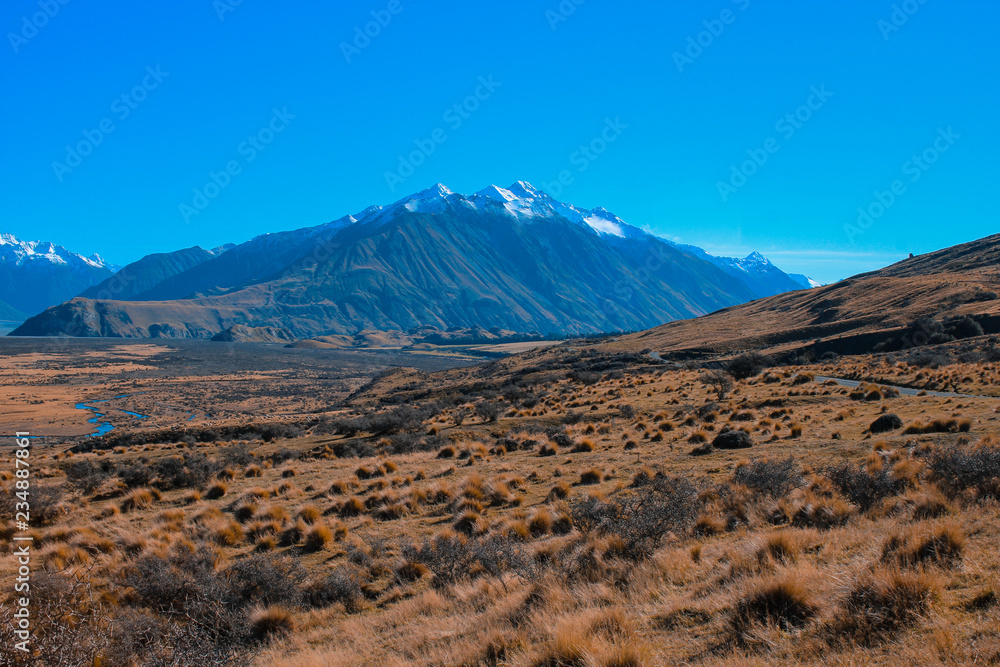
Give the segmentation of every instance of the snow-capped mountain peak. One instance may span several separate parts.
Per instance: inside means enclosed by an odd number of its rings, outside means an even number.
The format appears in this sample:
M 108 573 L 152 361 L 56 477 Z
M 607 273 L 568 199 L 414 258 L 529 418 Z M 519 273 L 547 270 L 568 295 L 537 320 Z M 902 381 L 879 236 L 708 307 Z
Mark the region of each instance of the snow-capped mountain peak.
M 63 247 L 47 241 L 22 241 L 12 234 L 6 233 L 0 233 L 0 262 L 9 265 L 20 266 L 31 263 L 45 262 L 56 265 L 68 265 L 72 267 L 86 266 L 116 271 L 119 267 L 109 264 L 98 255 L 94 254 L 89 257 L 69 251 Z

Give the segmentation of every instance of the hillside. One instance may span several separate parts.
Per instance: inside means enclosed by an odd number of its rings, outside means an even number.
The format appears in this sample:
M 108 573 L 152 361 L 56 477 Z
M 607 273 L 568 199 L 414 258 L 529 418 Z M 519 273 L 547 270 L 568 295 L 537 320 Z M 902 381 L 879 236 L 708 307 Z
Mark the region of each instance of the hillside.
M 903 336 L 919 317 L 930 317 L 942 323 L 969 316 L 977 321 L 986 333 L 1000 333 L 1000 234 L 903 261 L 879 271 L 860 275 L 828 286 L 776 296 L 721 310 L 704 317 L 671 323 L 640 333 L 625 336 L 610 345 L 616 348 L 635 351 L 649 349 L 665 355 L 696 356 L 703 354 L 735 352 L 749 348 L 767 348 L 777 351 L 810 349 L 819 354 L 826 352 L 851 353 L 872 351 L 878 344 Z

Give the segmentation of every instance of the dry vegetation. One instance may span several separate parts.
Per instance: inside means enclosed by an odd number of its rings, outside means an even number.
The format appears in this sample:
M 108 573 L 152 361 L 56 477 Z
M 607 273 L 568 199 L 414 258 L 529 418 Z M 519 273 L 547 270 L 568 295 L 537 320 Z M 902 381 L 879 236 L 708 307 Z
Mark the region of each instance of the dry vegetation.
M 383 376 L 336 411 L 301 417 L 301 434 L 275 439 L 158 442 L 142 434 L 58 447 L 36 455 L 34 510 L 37 664 L 168 665 L 178 664 L 522 666 L 1000 664 L 1000 446 L 997 399 L 901 394 L 886 383 L 985 395 L 1000 384 L 1000 367 L 988 359 L 923 367 L 883 355 L 769 368 L 766 359 L 745 359 L 730 367 L 731 384 L 700 367 L 656 364 L 643 355 L 605 353 L 598 347 L 562 347 L 430 376 L 406 370 Z M 8 637 L 0 637 L 3 664 L 19 664 Z M 867 384 L 854 389 L 822 377 L 854 378 Z M 0 577 L 10 582 L 12 558 L 1 558 Z M 13 527 L 5 522 L 1 548 L 9 552 Z M 8 505 L 12 478 L 0 478 Z

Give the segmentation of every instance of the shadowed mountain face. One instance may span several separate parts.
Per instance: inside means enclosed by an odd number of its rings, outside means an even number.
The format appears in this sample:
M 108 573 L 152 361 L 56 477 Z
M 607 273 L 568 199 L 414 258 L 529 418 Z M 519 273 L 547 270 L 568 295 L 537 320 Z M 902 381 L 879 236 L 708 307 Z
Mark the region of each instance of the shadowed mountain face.
M 79 296 L 91 299 L 120 300 L 143 300 L 145 292 L 168 279 L 213 258 L 215 254 L 198 246 L 169 253 L 152 254 L 128 265 L 106 280 L 82 292 Z
M 603 209 L 587 211 L 557 202 L 523 182 L 506 189 L 492 187 L 466 198 L 438 186 L 386 207 L 371 207 L 362 213 L 317 227 L 261 236 L 177 272 L 181 261 L 200 259 L 177 253 L 141 260 L 130 290 L 122 290 L 111 299 L 78 298 L 51 309 L 25 323 L 14 335 L 210 337 L 235 325 L 283 327 L 299 338 L 330 334 L 353 334 L 363 330 L 407 330 L 417 327 L 497 327 L 513 331 L 574 334 L 647 328 L 667 321 L 701 315 L 768 294 L 745 270 L 727 269 L 630 226 Z M 101 296 L 97 287 L 81 296 Z M 787 278 L 788 289 L 798 285 Z
M 644 332 L 623 337 L 616 345 L 629 350 L 649 349 L 686 356 L 708 353 L 729 353 L 751 348 L 767 348 L 777 351 L 809 348 L 817 352 L 855 353 L 872 351 L 877 346 L 900 340 L 919 318 L 928 317 L 944 323 L 973 318 L 986 333 L 1000 333 L 1000 234 L 905 260 L 879 271 L 860 275 L 826 287 L 784 294 L 723 310 L 698 319 L 670 323 Z

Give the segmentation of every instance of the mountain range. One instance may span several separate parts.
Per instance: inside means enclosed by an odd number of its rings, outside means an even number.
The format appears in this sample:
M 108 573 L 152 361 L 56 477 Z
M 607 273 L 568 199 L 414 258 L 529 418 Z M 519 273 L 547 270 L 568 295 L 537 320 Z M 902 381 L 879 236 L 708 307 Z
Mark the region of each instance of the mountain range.
M 234 326 L 284 328 L 297 338 L 354 334 L 366 330 L 404 331 L 427 326 L 441 329 L 482 327 L 521 332 L 581 334 L 642 329 L 809 286 L 808 279 L 786 275 L 757 252 L 744 259 L 716 258 L 693 246 L 679 246 L 628 224 L 604 208 L 582 209 L 556 200 L 522 180 L 507 188 L 492 186 L 468 196 L 452 192 L 440 184 L 386 206 L 375 206 L 320 226 L 263 235 L 241 244 L 208 251 L 198 248 L 147 256 L 27 321 L 12 335 L 47 335 L 209 338 Z
M 88 287 L 112 276 L 120 267 L 108 264 L 97 254 L 87 257 L 50 242 L 36 241 L 23 241 L 10 234 L 0 234 L 0 320 L 24 320 L 28 315 L 37 313 L 52 305 L 72 298 Z

